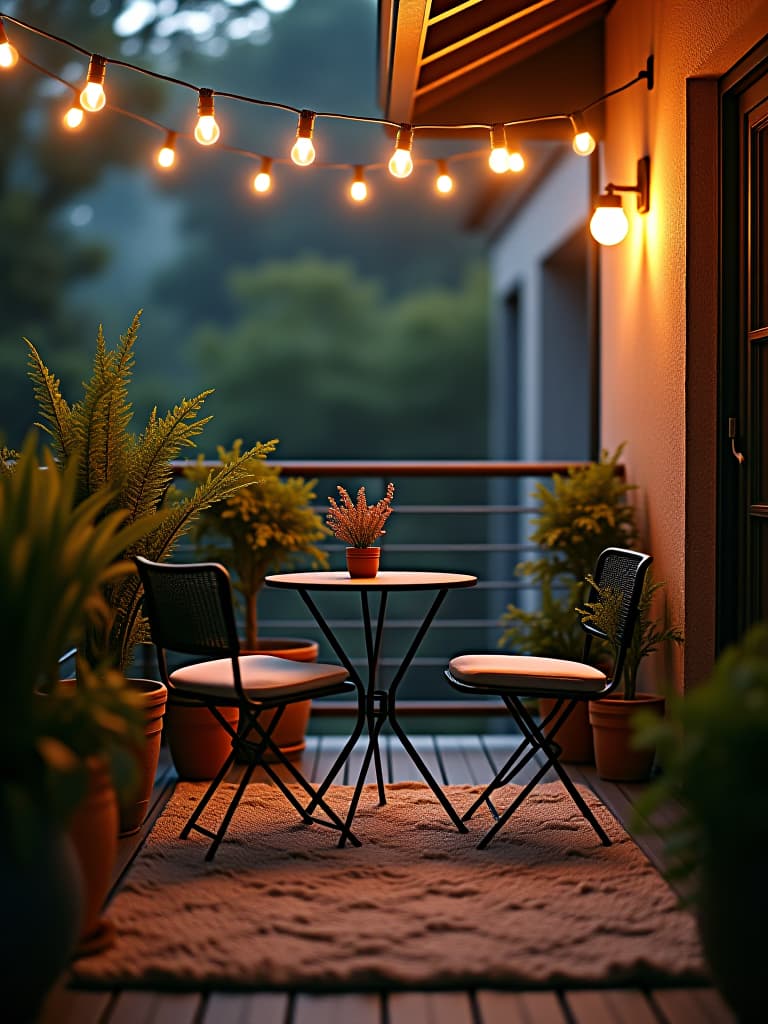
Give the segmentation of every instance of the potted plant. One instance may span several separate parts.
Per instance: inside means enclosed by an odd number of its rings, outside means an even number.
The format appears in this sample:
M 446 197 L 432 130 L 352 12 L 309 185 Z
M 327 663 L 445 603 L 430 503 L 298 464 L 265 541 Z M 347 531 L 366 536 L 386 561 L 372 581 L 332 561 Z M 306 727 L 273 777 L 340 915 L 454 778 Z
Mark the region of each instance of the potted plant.
M 683 812 L 665 816 L 661 831 L 665 838 L 669 878 L 686 884 L 687 898 L 696 910 L 704 950 L 715 980 L 740 1021 L 751 1024 L 765 1019 L 762 971 L 764 966 L 765 922 L 768 915 L 768 886 L 765 869 L 765 852 L 768 847 L 768 789 L 765 784 L 765 754 L 768 747 L 768 623 L 753 625 L 740 642 L 722 652 L 707 680 L 683 694 L 670 694 L 667 715 L 662 721 L 646 715 L 638 716 L 636 742 L 660 749 L 664 770 L 636 804 L 637 823 L 647 822 L 658 809 L 675 803 Z
M 622 674 L 621 697 L 612 695 L 601 700 L 589 702 L 589 718 L 593 732 L 596 768 L 601 778 L 614 781 L 642 781 L 650 776 L 654 760 L 653 748 L 637 748 L 633 743 L 633 719 L 640 706 L 659 717 L 664 716 L 665 696 L 637 692 L 638 674 L 642 660 L 667 643 L 683 644 L 684 638 L 681 629 L 673 625 L 666 625 L 653 612 L 654 597 L 666 584 L 655 580 L 649 570 L 644 583 L 631 644 L 627 650 Z M 613 646 L 621 613 L 621 597 L 609 586 L 599 587 L 589 575 L 586 579 L 598 596 L 577 611 L 583 622 L 604 630 Z
M 117 808 L 114 791 L 125 792 L 135 776 L 134 749 L 143 742 L 138 694 L 126 684 L 123 674 L 105 663 L 81 664 L 82 685 L 75 689 L 59 682 L 59 657 L 74 645 L 80 647 L 89 626 L 109 624 L 110 612 L 103 589 L 134 569 L 120 558 L 124 550 L 137 542 L 150 524 L 138 521 L 128 525 L 125 511 L 108 510 L 113 496 L 103 490 L 80 502 L 76 497 L 79 468 L 75 459 L 60 473 L 49 449 L 39 449 L 37 435 L 31 431 L 19 456 L 4 449 L 0 455 L 0 638 L 3 651 L 3 713 L 0 720 L 0 897 L 4 918 L 0 949 L 4 972 L 3 1005 L 13 1019 L 32 1019 L 35 1007 L 71 954 L 78 938 L 90 940 L 100 924 L 98 917 L 110 883 L 117 842 Z M 77 823 L 90 790 L 103 809 L 99 822 L 92 817 L 88 836 Z
M 101 325 L 98 330 L 91 378 L 84 383 L 82 399 L 69 405 L 61 394 L 60 382 L 46 366 L 34 345 L 28 341 L 29 371 L 41 419 L 40 427 L 50 435 L 57 460 L 63 467 L 75 460 L 77 467 L 75 501 L 85 501 L 106 486 L 112 495 L 104 511 L 123 510 L 126 525 L 154 516 L 154 528 L 120 553 L 126 560 L 138 554 L 159 562 L 168 558 L 201 511 L 254 480 L 253 463 L 275 447 L 272 442 L 257 446 L 226 465 L 212 469 L 189 495 L 171 489 L 174 473 L 173 462 L 184 449 L 195 446 L 195 440 L 211 418 L 199 415 L 211 390 L 181 401 L 161 417 L 154 408 L 140 435 L 130 430 L 133 412 L 128 396 L 133 373 L 135 347 L 140 324 L 140 311 L 114 349 L 107 348 Z M 112 614 L 105 636 L 91 628 L 84 634 L 81 664 L 94 665 L 104 652 L 113 666 L 123 672 L 131 664 L 137 645 L 149 642 L 149 628 L 141 611 L 142 591 L 138 575 L 134 574 L 109 581 L 104 594 Z M 157 727 L 156 680 L 138 680 L 134 686 L 146 695 L 148 727 L 152 732 L 154 757 L 145 762 L 143 793 L 150 792 L 156 769 L 159 735 Z M 140 827 L 132 811 L 122 825 L 125 832 Z
M 570 468 L 566 474 L 553 474 L 551 488 L 540 482 L 532 492 L 538 508 L 531 518 L 532 530 L 529 539 L 541 548 L 541 556 L 519 563 L 516 572 L 540 586 L 541 599 L 539 607 L 531 609 L 509 604 L 500 622 L 504 629 L 498 644 L 521 654 L 578 660 L 582 655 L 583 635 L 574 609 L 587 597 L 585 579 L 594 567 L 600 551 L 609 546 L 634 547 L 637 539 L 634 508 L 626 499 L 633 487 L 619 473 L 619 460 L 625 447 L 622 443 L 612 455 L 604 449 L 599 460 Z M 586 763 L 593 761 L 593 740 L 585 703 L 579 702 L 556 737 L 565 762 Z M 596 663 L 605 660 L 608 652 L 593 644 L 591 657 Z M 542 719 L 549 713 L 554 702 L 550 699 L 541 699 L 539 703 Z
M 391 503 L 394 496 L 394 485 L 390 482 L 387 486 L 385 497 L 372 505 L 368 505 L 364 486 L 359 487 L 354 503 L 345 487 L 338 484 L 337 488 L 341 501 L 340 505 L 332 496 L 328 498 L 330 507 L 327 513 L 326 522 L 334 536 L 347 544 L 346 561 L 348 572 L 352 578 L 371 578 L 377 575 L 380 559 L 380 549 L 374 542 L 386 532 L 383 527 L 392 511 Z
M 316 544 L 329 534 L 321 519 L 313 510 L 315 480 L 306 481 L 300 477 L 282 477 L 279 466 L 253 460 L 251 469 L 259 478 L 202 511 L 193 525 L 190 536 L 200 559 L 222 562 L 233 572 L 233 589 L 242 609 L 244 633 L 241 646 L 244 653 L 260 653 L 303 661 L 317 660 L 318 644 L 312 639 L 258 636 L 258 600 L 267 575 L 307 564 L 313 568 L 328 568 L 328 555 Z M 287 756 L 298 755 L 305 745 L 305 734 L 311 708 L 311 700 L 288 705 L 277 724 L 273 738 Z M 202 454 L 196 463 L 184 470 L 185 479 L 197 484 L 206 478 L 207 472 Z M 219 446 L 218 456 L 222 466 L 241 458 L 242 440 L 237 439 L 229 450 Z M 265 712 L 265 725 L 275 712 Z

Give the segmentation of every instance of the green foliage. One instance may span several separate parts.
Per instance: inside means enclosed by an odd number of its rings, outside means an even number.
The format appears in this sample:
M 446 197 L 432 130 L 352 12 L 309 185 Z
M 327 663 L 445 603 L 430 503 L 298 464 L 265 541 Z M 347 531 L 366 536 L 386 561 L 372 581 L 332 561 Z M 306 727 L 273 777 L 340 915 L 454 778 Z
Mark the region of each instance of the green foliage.
M 508 626 L 498 643 L 532 655 L 578 657 L 584 643 L 575 607 L 587 597 L 585 580 L 594 567 L 600 552 L 608 546 L 633 547 L 637 540 L 634 508 L 626 499 L 633 486 L 625 482 L 618 469 L 624 447 L 622 443 L 612 455 L 604 449 L 599 461 L 569 468 L 567 475 L 553 474 L 551 489 L 540 482 L 531 494 L 538 504 L 530 537 L 542 550 L 541 557 L 520 563 L 517 568 L 518 575 L 529 577 L 541 586 L 542 604 L 538 611 L 526 611 L 510 603 L 500 622 Z M 599 658 L 603 652 L 595 644 L 592 657 Z M 567 596 L 560 598 L 554 595 L 564 589 Z
M 387 298 L 380 281 L 365 278 L 348 265 L 306 256 L 233 272 L 228 279 L 235 310 L 231 325 L 209 324 L 197 330 L 192 344 L 205 379 L 214 381 L 227 402 L 216 410 L 217 441 L 224 443 L 243 432 L 243 423 L 257 436 L 280 436 L 282 457 L 291 458 L 385 458 L 397 453 L 410 458 L 446 458 L 479 457 L 485 453 L 487 290 L 485 275 L 471 273 L 458 288 L 437 288 L 396 299 Z M 464 409 L 461 432 L 451 429 L 456 407 Z
M 608 546 L 633 547 L 637 539 L 633 505 L 626 503 L 626 496 L 633 488 L 618 472 L 619 461 L 624 448 L 622 443 L 612 455 L 604 450 L 599 461 L 569 468 L 567 475 L 554 474 L 551 490 L 541 482 L 534 490 L 533 496 L 539 503 L 535 526 L 529 538 L 553 556 L 530 563 L 529 574 L 536 579 L 553 579 L 562 575 L 582 581 L 591 572 L 601 551 Z
M 716 871 L 736 871 L 748 860 L 763 859 L 768 840 L 768 790 L 764 781 L 765 758 L 768 747 L 768 624 L 754 626 L 739 643 L 723 651 L 707 681 L 685 694 L 668 696 L 666 719 L 660 720 L 645 714 L 637 716 L 636 742 L 643 746 L 658 745 L 665 770 L 637 803 L 637 820 L 646 819 L 671 799 L 679 802 L 685 810 L 682 816 L 663 827 L 673 877 L 686 877 L 704 865 Z
M 574 609 L 580 598 L 581 583 L 571 583 L 567 598 L 559 599 L 553 595 L 551 582 L 544 580 L 541 585 L 541 605 L 536 611 L 528 611 L 510 604 L 500 620 L 506 627 L 500 641 L 500 646 L 506 646 L 520 654 L 577 660 L 581 657 L 583 645 L 583 635 L 575 625 Z
M 623 697 L 627 700 L 634 700 L 637 692 L 637 677 L 642 659 L 655 652 L 662 644 L 671 643 L 681 644 L 685 641 L 680 627 L 664 625 L 662 618 L 654 615 L 652 609 L 655 595 L 666 585 L 663 581 L 655 581 L 650 569 L 644 581 L 631 642 L 627 649 L 622 674 Z M 615 654 L 618 648 L 623 601 L 622 594 L 609 586 L 600 587 L 589 574 L 585 579 L 598 595 L 594 601 L 584 602 L 584 607 L 576 609 L 581 621 L 598 629 L 607 635 L 609 643 Z
M 255 650 L 257 641 L 257 598 L 266 576 L 309 561 L 314 568 L 327 568 L 327 554 L 315 545 L 328 534 L 320 518 L 311 508 L 317 481 L 294 477 L 281 479 L 279 467 L 262 463 L 267 446 L 261 445 L 257 458 L 250 458 L 250 470 L 258 478 L 202 511 L 192 526 L 191 537 L 198 553 L 203 559 L 224 562 L 234 573 L 233 586 L 245 604 L 245 647 Z M 218 447 L 218 458 L 226 467 L 241 458 L 242 439 L 237 439 L 230 450 Z M 201 454 L 197 464 L 185 469 L 185 477 L 196 484 L 205 481 L 207 474 Z
M 123 509 L 127 525 L 153 517 L 153 530 L 129 546 L 123 554 L 128 559 L 137 554 L 156 561 L 165 561 L 201 512 L 254 480 L 253 460 L 273 450 L 273 442 L 257 446 L 223 466 L 211 469 L 188 496 L 174 491 L 172 500 L 165 500 L 174 478 L 172 463 L 186 447 L 191 447 L 211 417 L 199 417 L 210 390 L 182 401 L 161 417 L 154 408 L 142 433 L 131 433 L 132 407 L 127 397 L 134 367 L 134 352 L 140 321 L 139 312 L 115 349 L 109 350 L 99 327 L 91 377 L 85 382 L 83 399 L 70 405 L 62 395 L 58 378 L 49 370 L 29 340 L 29 373 L 42 422 L 37 424 L 51 436 L 55 452 L 65 466 L 75 459 L 77 470 L 76 501 L 86 501 L 106 485 L 113 495 L 106 510 Z M 149 640 L 147 623 L 140 611 L 142 592 L 137 574 L 108 582 L 104 593 L 114 616 L 106 636 L 92 629 L 86 637 L 84 656 L 91 666 L 106 655 L 112 664 L 123 670 L 129 662 L 135 645 Z
M 38 837 L 34 831 L 43 823 L 63 823 L 84 792 L 86 781 L 85 757 L 106 756 L 119 790 L 128 782 L 135 763 L 129 745 L 143 742 L 143 724 L 138 695 L 126 687 L 123 675 L 104 664 L 79 664 L 79 686 L 60 685 L 58 660 L 69 648 L 82 646 L 89 625 L 102 630 L 110 621 L 110 610 L 104 599 L 104 589 L 135 571 L 132 564 L 120 560 L 123 552 L 140 541 L 152 524 L 141 520 L 129 523 L 126 511 L 109 509 L 112 495 L 102 489 L 81 502 L 76 497 L 79 467 L 75 457 L 61 473 L 49 449 L 38 450 L 37 436 L 31 431 L 16 462 L 0 474 L 0 645 L 3 651 L 3 714 L 0 718 L 0 817 L 19 853 Z

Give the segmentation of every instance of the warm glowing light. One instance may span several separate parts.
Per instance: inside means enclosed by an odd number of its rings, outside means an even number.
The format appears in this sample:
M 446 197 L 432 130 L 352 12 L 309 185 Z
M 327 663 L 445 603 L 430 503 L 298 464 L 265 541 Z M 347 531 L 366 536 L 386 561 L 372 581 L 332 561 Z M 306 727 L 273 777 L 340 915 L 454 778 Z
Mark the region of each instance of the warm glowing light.
M 522 154 L 518 151 L 515 151 L 509 154 L 508 169 L 514 173 L 519 173 L 525 169 L 525 160 Z
M 0 43 L 0 68 L 9 69 L 13 67 L 18 62 L 18 52 L 8 41 Z
M 94 54 L 90 58 L 86 84 L 80 95 L 80 103 L 83 109 L 88 112 L 97 112 L 104 108 L 106 101 L 106 97 L 103 85 L 106 73 L 106 59 Z
M 291 150 L 291 159 L 297 166 L 309 166 L 315 161 L 316 153 L 312 138 L 314 127 L 315 114 L 307 109 L 300 112 L 295 142 Z
M 393 176 L 402 179 L 408 177 L 413 172 L 413 162 L 411 151 L 413 140 L 413 131 L 410 125 L 402 124 L 397 134 L 395 151 L 389 161 L 388 168 Z
M 349 189 L 350 198 L 354 201 L 359 203 L 365 201 L 368 196 L 368 190 L 367 185 L 364 179 L 363 170 L 363 166 L 356 166 L 354 176 Z
M 65 127 L 71 130 L 75 130 L 81 126 L 84 120 L 84 112 L 81 106 L 75 102 L 65 113 L 62 120 Z
M 5 69 L 9 69 L 16 65 L 18 61 L 18 52 L 9 42 L 2 22 L 0 22 L 0 68 Z
M 174 166 L 176 157 L 175 148 L 175 143 L 176 133 L 171 131 L 167 133 L 166 139 L 163 145 L 156 155 L 156 162 L 159 167 L 163 169 L 169 169 Z
M 220 138 L 220 128 L 215 119 L 215 115 L 213 91 L 209 89 L 200 89 L 198 97 L 198 119 L 194 131 L 195 140 L 201 145 L 207 146 L 215 143 Z
M 253 180 L 253 188 L 256 193 L 263 194 L 269 192 L 272 184 L 271 173 L 271 167 L 272 161 L 268 158 L 263 158 L 261 164 L 260 170 L 255 176 Z
M 438 175 L 435 181 L 435 187 L 437 192 L 442 195 L 448 195 L 453 191 L 454 185 L 453 179 L 448 171 L 447 162 L 444 160 L 438 160 Z
M 488 161 L 490 169 L 495 173 L 499 174 L 504 173 L 509 170 L 509 163 L 510 157 L 507 147 L 505 126 L 502 124 L 498 123 L 493 125 L 490 131 L 490 140 L 491 150 Z
M 587 156 L 593 153 L 596 147 L 596 141 L 590 132 L 585 130 L 574 135 L 572 144 L 573 151 L 578 155 L 583 156 Z
M 590 221 L 590 231 L 594 239 L 600 244 L 606 246 L 613 246 L 623 241 L 629 231 L 629 222 L 623 209 L 620 197 L 612 194 L 600 196 L 595 210 Z

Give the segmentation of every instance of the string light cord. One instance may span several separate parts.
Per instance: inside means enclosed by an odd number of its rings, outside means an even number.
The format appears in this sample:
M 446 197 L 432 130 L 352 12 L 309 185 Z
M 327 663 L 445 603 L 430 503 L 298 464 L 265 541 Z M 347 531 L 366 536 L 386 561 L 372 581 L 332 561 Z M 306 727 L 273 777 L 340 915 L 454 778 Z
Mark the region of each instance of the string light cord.
M 195 92 L 198 97 L 198 115 L 209 122 L 206 133 L 200 134 L 200 120 L 194 134 L 177 131 L 152 119 L 105 102 L 102 91 L 100 103 L 112 112 L 164 133 L 167 139 L 194 139 L 203 146 L 217 142 L 217 149 L 276 165 L 295 163 L 306 166 L 310 163 L 322 169 L 366 173 L 389 168 L 394 175 L 393 163 L 361 163 L 357 161 L 331 162 L 316 161 L 311 143 L 312 130 L 317 119 L 346 121 L 374 125 L 397 131 L 398 144 L 407 148 L 396 151 L 411 165 L 435 164 L 436 158 L 432 156 L 421 159 L 411 155 L 412 141 L 417 134 L 428 132 L 490 132 L 492 141 L 499 130 L 567 120 L 575 133 L 583 130 L 583 114 L 643 80 L 649 89 L 653 88 L 653 56 L 649 57 L 645 67 L 631 80 L 601 95 L 577 111 L 544 115 L 492 123 L 403 124 L 384 118 L 329 110 L 315 112 L 289 104 L 233 92 L 202 88 L 186 80 L 142 67 L 121 59 L 98 55 L 75 42 L 0 11 L 0 26 L 5 22 L 71 50 L 89 60 L 88 82 L 101 86 L 107 67 L 116 67 Z M 214 118 L 213 97 L 282 111 L 298 118 L 297 141 L 311 147 L 312 155 L 304 160 L 285 157 L 271 157 L 251 150 L 218 143 L 219 131 Z M 19 58 L 31 69 L 57 82 L 77 95 L 78 87 L 19 52 Z M 488 151 L 476 149 L 457 153 L 442 158 L 442 163 L 475 159 Z M 88 106 L 85 89 L 80 98 L 86 110 L 99 110 L 99 106 Z M 583 156 L 588 152 L 573 146 Z M 407 177 L 407 172 L 396 177 Z

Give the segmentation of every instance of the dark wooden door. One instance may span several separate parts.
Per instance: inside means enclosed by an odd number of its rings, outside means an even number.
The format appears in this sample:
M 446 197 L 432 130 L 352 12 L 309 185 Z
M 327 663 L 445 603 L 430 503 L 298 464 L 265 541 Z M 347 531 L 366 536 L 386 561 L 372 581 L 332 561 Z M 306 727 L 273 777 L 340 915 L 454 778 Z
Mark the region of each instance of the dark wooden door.
M 720 647 L 737 639 L 749 625 L 768 616 L 768 63 L 764 61 L 753 70 L 742 87 L 734 89 L 723 105 L 723 231 L 721 357 L 721 418 L 720 495 L 718 641 Z

